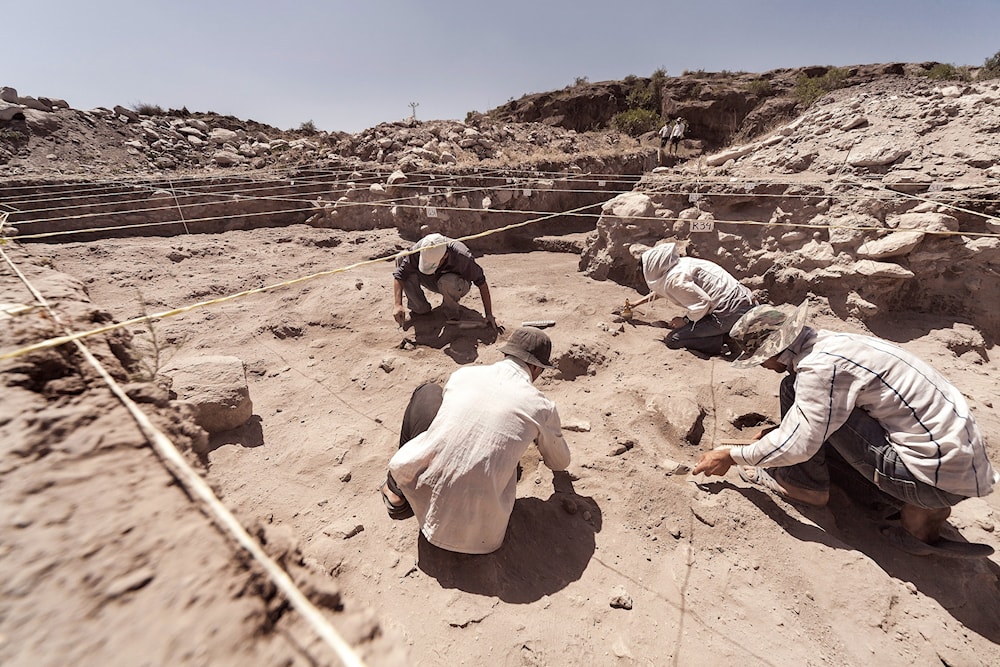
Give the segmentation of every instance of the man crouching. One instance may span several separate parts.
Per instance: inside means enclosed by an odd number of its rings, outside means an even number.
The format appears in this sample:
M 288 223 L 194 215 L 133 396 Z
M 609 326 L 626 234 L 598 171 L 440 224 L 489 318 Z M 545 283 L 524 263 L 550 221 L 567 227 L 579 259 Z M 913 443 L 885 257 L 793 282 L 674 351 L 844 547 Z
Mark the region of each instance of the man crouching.
M 903 349 L 875 337 L 813 329 L 805 325 L 806 302 L 796 309 L 759 306 L 749 311 L 734 325 L 731 335 L 744 349 L 732 365 L 737 369 L 759 366 L 787 375 L 780 385 L 781 424 L 749 445 L 705 452 L 692 472 L 723 476 L 734 463 L 744 465 L 740 477 L 789 499 L 815 506 L 825 506 L 829 498 L 830 473 L 826 463 L 845 463 L 899 507 L 900 525 L 883 532 L 894 545 L 913 554 L 964 557 L 989 556 L 992 547 L 944 539 L 940 533 L 955 504 L 967 498 L 988 495 L 1000 477 L 990 464 L 979 428 L 961 392 L 929 365 Z
M 387 479 L 381 490 L 389 515 L 395 519 L 416 515 L 423 534 L 430 543 L 449 551 L 471 554 L 488 554 L 501 547 L 514 504 L 518 462 L 530 444 L 535 442 L 545 464 L 554 471 L 565 470 L 570 462 L 570 451 L 562 435 L 560 419 L 555 404 L 532 384 L 550 365 L 551 341 L 543 331 L 530 327 L 517 328 L 501 349 L 506 358 L 489 366 L 463 366 L 452 374 L 442 390 L 437 384 L 423 384 L 414 391 L 404 415 L 399 449 L 390 461 Z

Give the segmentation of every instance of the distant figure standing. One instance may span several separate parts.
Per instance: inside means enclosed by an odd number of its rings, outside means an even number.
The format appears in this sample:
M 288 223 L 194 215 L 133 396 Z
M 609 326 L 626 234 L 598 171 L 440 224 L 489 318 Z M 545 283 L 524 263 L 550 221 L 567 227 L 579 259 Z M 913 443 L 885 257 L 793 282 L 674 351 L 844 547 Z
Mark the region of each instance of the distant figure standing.
M 660 142 L 660 150 L 664 149 L 666 147 L 671 135 L 672 129 L 672 123 L 668 120 L 662 127 L 659 132 Z
M 669 151 L 671 155 L 676 155 L 679 142 L 683 139 L 687 126 L 686 122 L 683 118 L 679 117 L 674 121 L 670 135 L 670 146 Z

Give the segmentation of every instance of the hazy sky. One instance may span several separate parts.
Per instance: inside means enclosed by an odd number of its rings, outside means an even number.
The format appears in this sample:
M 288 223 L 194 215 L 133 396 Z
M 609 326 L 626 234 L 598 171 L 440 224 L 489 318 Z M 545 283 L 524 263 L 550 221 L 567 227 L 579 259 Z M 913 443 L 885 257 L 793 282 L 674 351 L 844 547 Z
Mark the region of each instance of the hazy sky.
M 607 0 L 527 1 L 384 0 L 47 0 L 8 0 L 0 13 L 0 85 L 14 86 L 21 95 L 57 97 L 80 109 L 141 103 L 234 115 L 288 129 L 311 119 L 319 129 L 353 132 L 409 116 L 415 101 L 417 119 L 463 119 L 469 110 L 486 111 L 524 94 L 560 89 L 582 76 L 594 81 L 646 76 L 662 66 L 670 76 L 689 70 L 761 72 L 782 67 L 928 61 L 977 66 L 1000 50 L 1000 0 Z

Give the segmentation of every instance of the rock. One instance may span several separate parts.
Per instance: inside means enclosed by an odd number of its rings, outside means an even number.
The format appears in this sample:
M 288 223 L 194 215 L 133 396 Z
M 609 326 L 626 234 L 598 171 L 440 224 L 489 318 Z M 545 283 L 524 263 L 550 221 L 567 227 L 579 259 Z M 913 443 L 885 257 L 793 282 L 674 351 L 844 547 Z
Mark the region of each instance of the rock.
M 213 162 L 220 167 L 225 167 L 237 165 L 244 162 L 244 158 L 239 155 L 238 154 L 228 150 L 222 150 L 214 153 L 212 157 Z
M 663 468 L 666 476 L 686 475 L 691 472 L 692 468 L 689 464 L 682 463 L 674 460 L 665 458 L 660 461 L 660 467 Z
M 847 160 L 848 164 L 854 167 L 865 167 L 880 166 L 892 164 L 911 154 L 911 149 L 903 148 L 885 138 L 868 140 L 856 146 Z
M 172 378 L 172 388 L 178 399 L 192 404 L 195 409 L 196 423 L 210 433 L 224 432 L 239 427 L 251 417 L 253 408 L 249 394 L 243 362 L 236 357 L 216 355 L 195 356 L 172 362 L 162 373 Z
M 132 110 L 127 108 L 120 105 L 117 105 L 112 108 L 116 115 L 123 117 L 130 121 L 137 122 L 141 119 L 140 118 L 139 114 Z
M 155 572 L 150 567 L 142 567 L 112 581 L 105 589 L 104 593 L 106 597 L 112 599 L 117 598 L 129 592 L 142 588 L 151 582 L 155 576 Z
M 879 310 L 877 305 L 866 300 L 852 290 L 848 295 L 846 301 L 847 310 L 851 315 L 860 319 L 865 319 L 875 316 Z
M 22 96 L 17 99 L 17 102 L 22 105 L 31 109 L 48 113 L 52 111 L 51 106 L 33 97 L 27 96 Z
M 646 217 L 651 216 L 653 207 L 652 202 L 648 195 L 642 193 L 632 192 L 628 192 L 617 196 L 604 204 L 601 211 L 605 214 L 623 218 L 638 217 Z
M 21 119 L 25 117 L 25 110 L 28 108 L 23 105 L 15 103 L 10 103 L 5 100 L 0 102 L 0 121 L 8 121 L 16 119 Z
M 223 145 L 229 143 L 234 143 L 238 142 L 238 134 L 234 131 L 222 128 L 214 128 L 209 133 L 208 138 L 210 142 L 219 145 Z
M 567 421 L 562 423 L 562 430 L 574 432 L 590 432 L 591 428 L 591 424 L 586 421 Z
M 910 231 L 899 231 L 891 233 L 883 238 L 863 243 L 857 250 L 857 256 L 872 259 L 880 259 L 907 255 L 918 246 L 925 236 L 924 232 Z
M 629 451 L 634 448 L 635 442 L 631 440 L 627 440 L 623 442 L 617 442 L 613 444 L 609 453 L 609 456 L 619 456 Z
M 35 109 L 24 109 L 22 113 L 27 125 L 33 132 L 41 135 L 45 135 L 55 131 L 60 128 L 61 124 L 60 119 L 57 115 L 47 112 L 39 111 Z
M 616 586 L 613 590 L 609 603 L 612 608 L 616 608 L 630 610 L 633 608 L 633 601 L 631 597 L 624 588 L 623 586 Z
M 353 519 L 343 519 L 329 525 L 322 529 L 322 533 L 330 537 L 346 540 L 351 538 L 359 534 L 364 531 L 364 526 Z
M 853 266 L 848 268 L 848 272 L 854 272 L 867 277 L 877 279 L 884 278 L 898 280 L 903 280 L 913 278 L 915 274 L 911 271 L 897 264 L 884 262 L 879 262 L 867 259 L 856 262 Z
M 933 182 L 932 178 L 922 173 L 914 171 L 893 171 L 886 175 L 882 180 L 882 184 L 889 189 L 899 192 L 908 193 L 916 193 L 925 192 Z
M 712 167 L 723 165 L 731 160 L 736 160 L 752 152 L 755 148 L 751 145 L 746 145 L 729 149 L 720 153 L 710 156 L 706 160 L 706 165 Z
M 908 212 L 895 217 L 891 216 L 887 219 L 889 226 L 901 230 L 918 230 L 922 232 L 947 231 L 959 231 L 959 221 L 951 215 L 933 212 Z

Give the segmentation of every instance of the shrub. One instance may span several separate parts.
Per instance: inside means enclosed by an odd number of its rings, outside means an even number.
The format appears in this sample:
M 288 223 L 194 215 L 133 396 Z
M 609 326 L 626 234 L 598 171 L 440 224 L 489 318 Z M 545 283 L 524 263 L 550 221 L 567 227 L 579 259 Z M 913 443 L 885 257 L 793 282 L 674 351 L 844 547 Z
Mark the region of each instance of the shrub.
M 23 133 L 12 128 L 0 128 L 0 142 L 11 143 L 17 143 L 25 139 L 27 137 Z
M 644 133 L 655 130 L 660 122 L 660 116 L 657 112 L 646 109 L 630 109 L 614 116 L 611 120 L 612 127 L 632 137 L 638 137 Z
M 927 77 L 934 80 L 948 80 L 971 81 L 971 76 L 967 67 L 959 67 L 949 64 L 938 63 L 922 74 Z
M 752 81 L 747 85 L 748 92 L 759 97 L 766 97 L 775 93 L 769 79 L 760 78 Z
M 654 98 L 654 93 L 650 87 L 641 86 L 633 88 L 627 93 L 626 100 L 627 109 L 647 109 L 652 111 L 656 111 L 657 104 Z
M 985 79 L 1000 78 L 1000 50 L 991 57 L 986 59 L 978 75 L 978 79 Z
M 574 82 L 574 86 L 580 86 L 585 85 L 589 83 L 588 77 L 584 76 L 576 77 Z
M 132 110 L 141 115 L 164 115 L 164 110 L 158 105 L 151 104 L 140 102 L 138 102 L 132 105 Z
M 311 119 L 299 124 L 298 131 L 309 135 L 317 133 L 317 129 L 313 121 Z
M 810 105 L 825 94 L 833 90 L 843 87 L 848 74 L 846 69 L 833 67 L 829 69 L 824 75 L 817 77 L 809 77 L 804 74 L 797 79 L 795 93 L 798 100 L 806 106 Z

